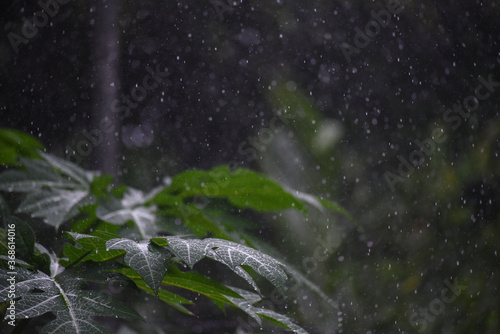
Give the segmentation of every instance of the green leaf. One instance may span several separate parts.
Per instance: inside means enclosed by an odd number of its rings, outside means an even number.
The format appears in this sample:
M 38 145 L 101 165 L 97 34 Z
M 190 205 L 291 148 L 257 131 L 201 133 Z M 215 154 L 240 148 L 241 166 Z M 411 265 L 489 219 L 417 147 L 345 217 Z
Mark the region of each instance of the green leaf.
M 207 257 L 224 264 L 249 283 L 256 291 L 260 291 L 253 279 L 241 266 L 246 265 L 250 267 L 269 281 L 282 293 L 287 277 L 283 269 L 285 265 L 270 256 L 252 248 L 230 241 L 210 238 L 201 240 L 195 239 L 184 239 L 177 237 L 167 237 L 168 247 L 176 256 L 180 260 L 192 267 L 201 259 Z
M 182 288 L 196 292 L 206 296 L 212 300 L 217 302 L 228 303 L 226 296 L 231 296 L 235 298 L 241 298 L 238 294 L 225 286 L 200 274 L 192 272 L 182 272 L 176 265 L 170 265 L 168 269 L 167 273 L 161 283 Z
M 82 185 L 76 183 L 70 179 L 63 177 L 50 167 L 50 165 L 44 161 L 21 159 L 21 161 L 27 170 L 9 170 L 0 174 L 0 190 L 12 192 L 30 192 L 40 190 L 44 187 L 53 187 L 77 189 L 83 189 Z
M 93 227 L 97 224 L 101 223 L 97 217 L 95 213 L 98 204 L 96 203 L 90 205 L 79 208 L 79 212 L 85 213 L 76 219 L 72 220 L 70 230 L 77 233 L 85 233 L 89 231 Z
M 156 209 L 156 206 L 146 207 L 143 205 L 150 199 L 143 192 L 129 187 L 122 200 L 119 200 L 113 197 L 108 201 L 102 201 L 96 212 L 97 216 L 102 220 L 113 224 L 122 225 L 129 221 L 133 221 L 139 232 L 142 239 L 146 239 L 156 234 L 158 229 L 156 225 L 156 217 L 154 213 Z
M 90 185 L 90 192 L 95 196 L 98 198 L 108 198 L 109 194 L 109 189 L 113 181 L 113 177 L 109 175 L 102 175 L 98 176 L 95 176 Z
M 317 285 L 311 281 L 292 265 L 285 261 L 281 260 L 283 256 L 278 253 L 272 246 L 255 237 L 255 236 L 244 233 L 239 234 L 245 241 L 247 243 L 253 247 L 260 249 L 267 254 L 276 258 L 279 258 L 282 263 L 286 266 L 286 272 L 292 277 L 296 284 L 300 284 L 308 288 L 315 293 L 334 308 L 334 309 L 339 310 L 337 303 L 327 296 L 325 292 Z
M 294 195 L 297 199 L 314 207 L 322 212 L 323 212 L 327 209 L 341 214 L 353 222 L 355 221 L 350 214 L 342 207 L 338 204 L 334 202 L 320 199 L 310 194 L 291 189 L 285 188 L 289 193 Z
M 125 254 L 125 252 L 120 250 L 107 250 L 106 246 L 106 242 L 111 239 L 116 238 L 116 235 L 104 232 L 105 231 L 97 231 L 92 235 L 88 235 L 71 232 L 67 232 L 78 244 L 81 247 L 76 247 L 67 243 L 65 246 L 63 252 L 67 260 L 61 260 L 60 263 L 67 267 L 76 265 L 81 262 L 89 261 L 102 262 L 119 257 Z
M 334 202 L 321 199 L 319 199 L 320 203 L 326 208 L 335 212 L 337 212 L 343 215 L 350 220 L 350 221 L 355 222 L 354 218 L 342 207 L 338 204 Z
M 27 170 L 6 171 L 0 175 L 0 190 L 14 191 L 19 192 L 30 192 L 16 212 L 31 213 L 33 217 L 39 217 L 43 218 L 45 223 L 49 224 L 57 228 L 65 221 L 77 215 L 81 207 L 89 205 L 95 202 L 95 198 L 90 193 L 90 184 L 96 174 L 92 172 L 88 172 L 71 163 L 44 153 L 40 153 L 46 161 L 22 159 L 21 160 Z M 66 175 L 64 176 L 57 172 L 58 171 Z
M 109 223 L 103 221 L 99 219 L 96 214 L 96 210 L 99 204 L 95 203 L 90 205 L 79 208 L 81 215 L 78 215 L 78 219 L 71 220 L 71 227 L 69 228 L 72 232 L 95 235 L 97 235 L 91 231 L 102 231 L 111 233 L 115 233 L 115 237 L 118 232 L 122 229 L 122 226 Z
M 89 186 L 93 179 L 97 174 L 96 172 L 87 171 L 81 168 L 77 165 L 65 160 L 46 153 L 40 152 L 40 155 L 54 168 L 60 171 L 74 180 L 78 183 L 82 185 Z
M 43 327 L 40 333 L 60 334 L 75 333 L 110 333 L 106 328 L 92 319 L 92 317 L 99 316 L 118 317 L 138 320 L 142 318 L 132 309 L 123 303 L 114 299 L 107 295 L 93 291 L 85 290 L 81 287 L 82 282 L 74 272 L 68 271 L 54 277 L 49 276 L 41 272 L 32 272 L 19 266 L 16 270 L 16 298 L 21 298 L 15 301 L 16 309 L 16 318 L 20 319 L 37 317 L 49 312 L 53 313 L 57 317 Z M 4 269 L 0 269 L 0 302 L 6 302 L 10 300 L 9 291 L 8 275 Z
M 187 264 L 191 269 L 199 261 L 207 255 L 207 251 L 205 248 L 205 244 L 204 240 L 194 239 L 184 239 L 177 237 L 167 237 L 166 239 L 168 243 L 170 249 L 179 260 Z
M 237 293 L 227 287 L 200 274 L 192 272 L 183 272 L 175 265 L 169 265 L 167 272 L 162 281 L 162 284 L 184 289 L 192 291 L 206 296 L 212 300 L 215 303 L 219 305 L 225 303 L 230 303 L 226 296 L 230 296 L 234 298 L 241 298 Z M 130 269 L 125 268 L 116 270 L 118 272 L 134 280 L 134 281 L 141 278 L 139 275 Z
M 154 196 L 151 202 L 163 207 L 167 206 L 172 207 L 177 207 L 181 202 L 182 204 L 182 198 L 170 194 L 166 191 L 162 190 Z
M 253 305 L 261 300 L 260 296 L 254 293 L 244 290 L 236 288 L 231 288 L 241 296 L 244 298 L 239 298 L 227 297 L 234 305 L 241 309 L 249 315 L 260 325 L 262 324 L 260 317 L 266 319 L 284 328 L 292 330 L 294 333 L 303 334 L 308 334 L 304 329 L 297 325 L 289 318 L 283 315 L 271 310 L 260 307 L 257 307 Z
M 55 189 L 45 190 L 38 192 L 30 193 L 17 209 L 16 212 L 21 213 L 31 213 L 32 217 L 39 217 L 43 218 L 44 222 L 57 228 L 64 222 L 78 214 L 78 209 L 91 204 L 96 200 L 93 196 L 88 194 L 88 191 Z
M 283 328 L 288 329 L 295 333 L 300 334 L 309 334 L 303 328 L 295 324 L 290 318 L 286 316 L 271 310 L 254 307 L 252 311 L 256 312 L 259 316 L 272 322 Z
M 163 301 L 172 306 L 180 311 L 189 315 L 193 315 L 194 314 L 182 305 L 191 305 L 195 303 L 187 299 L 169 291 L 163 289 L 159 289 L 157 295 L 159 299 Z M 141 279 L 136 279 L 132 281 L 141 289 L 153 295 L 155 294 L 153 290 Z
M 8 253 L 8 247 L 7 234 L 6 230 L 2 229 L 0 229 L 0 255 L 5 255 L 5 257 Z
M 18 150 L 13 146 L 9 146 L 4 143 L 1 143 L 1 137 L 0 139 L 0 165 L 8 166 L 9 165 L 15 165 L 19 157 Z
M 152 242 L 157 245 L 160 246 L 168 246 L 168 243 L 166 239 L 164 238 L 158 237 L 156 238 L 152 238 L 151 241 Z
M 13 231 L 15 238 L 11 239 L 15 242 L 16 262 L 18 263 L 22 263 L 35 269 L 41 270 L 47 273 L 50 273 L 50 257 L 45 253 L 39 250 L 40 245 L 35 242 L 36 241 L 35 234 L 29 224 L 14 216 L 7 216 L 3 215 L 5 225 L 8 226 L 6 230 L 0 228 L 0 254 L 4 255 L 8 255 L 9 246 L 8 231 Z M 27 264 L 32 262 L 33 266 Z
M 224 211 L 222 210 L 218 210 L 207 208 L 205 211 L 205 215 L 211 220 L 217 224 L 223 227 L 225 231 L 232 232 L 237 232 L 245 230 L 259 230 L 262 226 L 257 222 L 244 217 L 229 213 L 230 209 L 224 207 Z
M 258 211 L 275 211 L 287 209 L 296 209 L 300 210 L 304 207 L 296 198 L 287 192 L 278 184 L 255 172 L 240 168 L 231 173 L 227 166 L 219 166 L 210 171 L 203 171 L 195 170 L 183 172 L 174 177 L 170 186 L 160 192 L 153 198 L 153 203 L 156 198 L 160 204 L 164 197 L 173 196 L 184 198 L 199 196 L 218 198 L 227 198 L 230 203 L 239 208 L 251 208 Z
M 106 242 L 107 250 L 114 250 L 112 249 L 122 250 L 126 252 L 125 258 L 124 259 L 126 264 L 140 275 L 150 288 L 158 295 L 158 290 L 162 280 L 167 270 L 166 260 L 170 258 L 171 254 L 166 249 L 148 241 L 137 242 L 127 239 L 113 239 Z
M 38 243 L 35 243 L 35 248 L 33 254 L 33 259 L 34 269 L 36 270 L 40 270 L 47 274 L 51 274 L 51 268 L 55 267 L 54 266 L 51 256 L 42 248 L 40 246 Z
M 26 223 L 20 219 L 16 217 L 11 217 L 10 224 L 14 224 L 15 234 L 15 247 L 16 257 L 28 262 L 32 262 L 32 256 L 34 252 L 35 240 L 35 234 L 31 227 Z
M 10 222 L 11 218 L 10 212 L 6 203 L 3 197 L 1 195 L 0 198 L 0 218 L 2 222 L 2 224 L 5 229 L 0 229 L 0 254 L 5 255 L 7 255 L 8 251 L 8 247 L 7 234 L 8 226 Z
M 41 255 L 42 262 L 46 261 L 44 259 L 48 262 L 48 268 L 44 272 L 54 278 L 57 274 L 58 275 L 64 271 L 65 269 L 59 262 L 58 258 L 53 251 L 51 251 L 47 250 L 44 246 L 38 243 L 35 243 L 35 246 L 38 251 Z
M 20 157 L 35 158 L 40 158 L 37 149 L 44 149 L 44 146 L 37 140 L 31 136 L 16 130 L 0 128 L 0 164 L 9 165 L 15 165 Z
M 0 216 L 3 227 L 7 229 L 7 226 L 9 222 L 10 217 L 11 217 L 9 208 L 8 208 L 7 204 L 2 196 L 0 194 Z
M 219 238 L 227 239 L 229 238 L 227 234 L 221 226 L 217 224 L 206 216 L 205 216 L 204 212 L 192 204 L 180 204 L 178 207 L 163 211 L 162 212 L 166 214 L 182 218 L 184 225 L 188 227 L 197 237 L 202 237 L 211 236 Z

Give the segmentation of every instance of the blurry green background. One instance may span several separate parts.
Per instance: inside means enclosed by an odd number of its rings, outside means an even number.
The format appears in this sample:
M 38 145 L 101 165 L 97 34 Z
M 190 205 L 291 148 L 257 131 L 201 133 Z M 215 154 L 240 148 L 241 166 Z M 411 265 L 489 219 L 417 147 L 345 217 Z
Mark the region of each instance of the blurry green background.
M 480 83 L 479 76 L 500 83 L 500 2 L 405 1 L 397 15 L 376 33 L 348 61 L 341 50 L 342 42 L 355 46 L 357 32 L 375 19 L 370 13 L 388 9 L 385 1 L 236 1 L 229 6 L 226 1 L 73 1 L 48 8 L 48 19 L 31 38 L 22 37 L 23 17 L 29 20 L 42 9 L 36 1 L 15 1 L 1 5 L 0 15 L 4 32 L 0 41 L 0 125 L 33 134 L 51 152 L 91 169 L 100 169 L 117 176 L 121 182 L 147 191 L 166 177 L 191 168 L 207 169 L 222 164 L 238 165 L 260 171 L 289 188 L 339 202 L 354 216 L 355 224 L 336 214 L 312 211 L 306 219 L 296 212 L 254 216 L 263 226 L 259 237 L 275 246 L 331 299 L 330 304 L 303 287 L 285 304 L 274 305 L 277 310 L 284 310 L 312 333 L 497 333 L 500 326 L 499 302 L 500 134 L 499 106 L 500 86 L 492 83 L 490 96 L 482 101 L 467 120 L 445 121 L 446 111 L 473 94 Z M 193 320 L 175 312 L 155 318 L 159 328 L 175 320 L 189 333 L 233 332 L 239 324 L 241 332 L 258 331 L 258 327 L 247 328 L 239 314 L 223 315 L 204 307 Z M 408 175 L 398 175 L 401 158 L 411 162 L 410 153 L 419 149 L 416 141 L 431 139 L 435 128 L 447 137 Z M 399 177 L 393 188 L 387 181 L 388 171 Z M 323 243 L 330 245 L 326 255 L 316 251 Z M 145 83 L 152 89 L 143 89 L 146 76 L 157 73 Z

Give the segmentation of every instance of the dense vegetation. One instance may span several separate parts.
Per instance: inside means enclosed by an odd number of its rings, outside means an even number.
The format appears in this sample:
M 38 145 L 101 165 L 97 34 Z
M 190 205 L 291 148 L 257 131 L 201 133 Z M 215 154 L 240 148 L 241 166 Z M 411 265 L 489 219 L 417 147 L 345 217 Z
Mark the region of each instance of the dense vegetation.
M 208 171 L 190 170 L 175 176 L 147 193 L 125 186 L 116 186 L 111 176 L 84 170 L 72 163 L 35 149 L 43 147 L 35 139 L 13 130 L 0 130 L 2 145 L 0 152 L 1 162 L 6 166 L 15 167 L 0 174 L 0 188 L 16 203 L 16 192 L 26 194 L 15 210 L 23 219 L 11 214 L 5 200 L 0 196 L 2 227 L 0 231 L 0 300 L 8 322 L 17 331 L 29 325 L 28 320 L 51 312 L 55 319 L 42 322 L 41 333 L 110 333 L 108 329 L 91 318 L 98 316 L 144 320 L 133 308 L 137 305 L 122 302 L 132 290 L 140 290 L 157 298 L 181 312 L 194 316 L 191 305 L 203 294 L 224 312 L 226 304 L 241 309 L 260 325 L 264 318 L 298 333 L 307 333 L 286 316 L 258 305 L 264 296 L 254 278 L 257 273 L 274 286 L 269 295 L 279 301 L 285 297 L 288 275 L 293 276 L 298 284 L 308 284 L 328 300 L 322 292 L 291 266 L 262 252 L 270 248 L 250 231 L 263 228 L 261 224 L 244 221 L 237 212 L 249 209 L 265 212 L 293 209 L 305 212 L 305 204 L 315 204 L 317 209 L 331 208 L 348 216 L 339 206 L 305 194 L 292 195 L 276 183 L 256 173 L 243 169 L 231 170 L 227 167 L 218 167 Z M 239 288 L 243 283 L 234 278 L 218 278 L 219 267 L 205 263 L 205 276 L 193 267 L 205 258 L 218 262 L 243 279 L 252 290 Z M 37 219 L 52 227 L 47 238 L 40 238 Z M 196 205 L 196 199 L 210 200 L 210 205 Z M 165 320 L 168 329 L 176 326 Z

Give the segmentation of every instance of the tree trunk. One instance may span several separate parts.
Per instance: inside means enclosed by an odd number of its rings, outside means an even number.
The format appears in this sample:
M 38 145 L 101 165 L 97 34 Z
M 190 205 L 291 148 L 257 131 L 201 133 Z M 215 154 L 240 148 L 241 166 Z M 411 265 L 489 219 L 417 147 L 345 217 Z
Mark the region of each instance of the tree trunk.
M 119 46 L 118 13 L 119 8 L 117 0 L 104 0 L 97 3 L 95 8 L 96 12 L 96 18 L 93 49 L 95 86 L 94 104 L 95 109 L 92 115 L 92 123 L 93 135 L 96 144 L 93 148 L 93 152 L 94 160 L 92 164 L 94 168 L 113 175 L 117 175 L 119 159 L 120 126 L 118 118 L 113 115 L 111 109 L 112 102 L 117 99 L 119 83 L 119 75 L 118 71 L 120 50 Z

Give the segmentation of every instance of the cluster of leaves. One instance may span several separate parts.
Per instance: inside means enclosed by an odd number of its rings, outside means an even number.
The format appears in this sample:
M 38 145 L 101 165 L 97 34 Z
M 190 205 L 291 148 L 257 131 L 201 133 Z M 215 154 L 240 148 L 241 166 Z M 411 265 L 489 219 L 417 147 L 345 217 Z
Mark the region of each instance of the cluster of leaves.
M 210 171 L 191 170 L 164 180 L 164 184 L 147 193 L 128 187 L 113 187 L 113 178 L 91 171 L 87 171 L 67 161 L 42 152 L 25 157 L 16 150 L 9 149 L 8 163 L 17 167 L 0 173 L 0 190 L 9 193 L 26 193 L 15 211 L 25 221 L 11 214 L 5 200 L 0 195 L 0 210 L 3 227 L 0 231 L 0 311 L 6 311 L 9 305 L 15 304 L 16 319 L 31 319 L 50 312 L 56 317 L 42 328 L 42 333 L 109 333 L 108 329 L 92 318 L 99 316 L 132 319 L 143 319 L 133 308 L 104 292 L 107 285 L 131 284 L 182 312 L 192 315 L 189 306 L 195 303 L 178 292 L 183 290 L 206 296 L 223 310 L 227 305 L 239 308 L 260 323 L 262 317 L 296 333 L 307 333 L 287 316 L 256 306 L 263 296 L 253 276 L 259 275 L 268 281 L 283 295 L 287 277 L 295 272 L 284 263 L 252 247 L 252 238 L 245 233 L 244 225 L 249 223 L 240 218 L 221 214 L 236 209 L 251 209 L 262 212 L 295 209 L 305 212 L 305 204 L 312 202 L 345 214 L 339 206 L 316 199 L 309 195 L 287 192 L 278 184 L 252 171 L 241 169 L 230 171 L 228 167 L 217 167 Z M 223 284 L 195 271 L 194 265 L 205 258 L 222 264 L 247 282 L 254 292 Z M 38 242 L 33 227 L 40 219 L 58 231 L 64 231 L 66 240 L 61 250 L 52 244 L 44 246 Z M 227 210 L 217 211 L 195 204 L 197 198 L 215 200 Z M 9 282 L 13 272 L 15 277 L 15 293 Z M 15 258 L 8 252 L 15 243 Z M 24 143 L 19 133 L 17 146 Z M 11 319 L 7 311 L 5 320 Z

